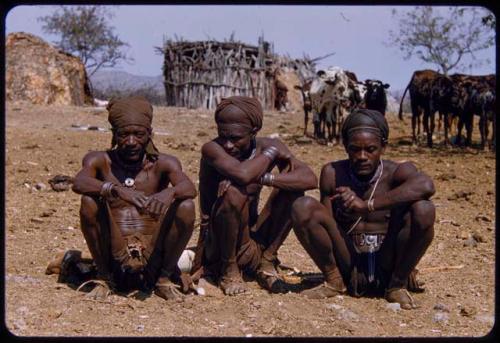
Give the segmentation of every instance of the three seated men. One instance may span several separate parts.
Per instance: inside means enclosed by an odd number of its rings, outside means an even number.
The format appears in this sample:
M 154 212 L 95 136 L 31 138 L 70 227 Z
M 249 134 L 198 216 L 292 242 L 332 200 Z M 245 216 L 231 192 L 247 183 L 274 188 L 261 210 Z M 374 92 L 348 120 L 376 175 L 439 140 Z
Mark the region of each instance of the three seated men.
M 302 293 L 313 298 L 331 297 L 346 291 L 357 297 L 370 292 L 383 292 L 387 301 L 400 303 L 403 309 L 415 308 L 415 303 L 407 290 L 420 291 L 415 268 L 433 239 L 435 208 L 429 199 L 434 193 L 433 181 L 409 162 L 399 163 L 381 159 L 387 143 L 389 132 L 387 121 L 379 112 L 365 109 L 355 111 L 346 118 L 341 135 L 349 159 L 327 163 L 321 170 L 320 184 L 321 201 L 304 195 L 304 191 L 317 188 L 317 178 L 309 166 L 297 159 L 279 139 L 256 137 L 263 123 L 263 111 L 259 101 L 251 97 L 235 96 L 221 100 L 215 112 L 218 136 L 202 146 L 199 176 L 200 208 L 201 223 L 195 259 L 191 274 L 193 279 L 217 284 L 226 295 L 236 295 L 248 291 L 241 275 L 253 276 L 262 287 L 274 293 L 288 290 L 277 270 L 278 262 L 277 253 L 293 226 L 300 242 L 324 275 L 325 283 Z M 82 195 L 81 212 L 81 228 L 96 267 L 99 281 L 90 296 L 101 298 L 108 294 L 110 288 L 118 290 L 136 288 L 149 290 L 166 299 L 179 298 L 187 289 L 176 264 L 192 235 L 195 217 L 194 198 L 197 194 L 194 185 L 182 171 L 180 162 L 173 156 L 159 153 L 152 141 L 152 106 L 144 98 L 133 97 L 110 101 L 108 108 L 113 137 L 111 150 L 90 152 L 83 158 L 83 166 L 74 179 L 73 191 Z M 259 213 L 259 202 L 263 186 L 270 187 L 270 195 Z

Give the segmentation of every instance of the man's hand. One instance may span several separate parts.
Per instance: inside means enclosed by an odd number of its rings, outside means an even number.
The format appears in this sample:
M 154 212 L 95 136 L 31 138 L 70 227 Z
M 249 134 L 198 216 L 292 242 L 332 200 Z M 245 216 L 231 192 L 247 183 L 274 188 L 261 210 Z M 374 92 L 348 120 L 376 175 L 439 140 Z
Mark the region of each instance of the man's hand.
M 167 188 L 167 189 L 149 196 L 144 206 L 147 210 L 151 216 L 156 217 L 160 216 L 163 213 L 167 211 L 174 199 L 174 192 L 173 188 Z
M 340 199 L 343 207 L 346 209 L 359 214 L 368 214 L 368 209 L 367 202 L 357 196 L 355 192 L 348 187 L 337 187 L 335 190 L 336 194 L 331 197 L 331 200 Z
M 132 204 L 136 206 L 137 208 L 142 209 L 144 208 L 148 198 L 149 197 L 145 196 L 143 192 L 137 191 L 126 187 L 120 186 L 115 186 L 112 191 L 115 191 L 117 196 L 123 200 Z

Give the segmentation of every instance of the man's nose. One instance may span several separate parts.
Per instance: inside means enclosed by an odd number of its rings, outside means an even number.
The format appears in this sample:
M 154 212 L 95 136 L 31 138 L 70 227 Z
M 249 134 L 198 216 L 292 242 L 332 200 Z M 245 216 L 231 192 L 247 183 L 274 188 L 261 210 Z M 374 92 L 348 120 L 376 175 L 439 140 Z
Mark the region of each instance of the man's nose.
M 224 148 L 228 150 L 232 149 L 234 146 L 234 145 L 230 140 L 226 140 L 224 143 Z
M 135 136 L 131 135 L 127 137 L 126 142 L 127 145 L 135 145 L 137 140 L 136 140 Z
M 362 150 L 359 153 L 359 159 L 364 160 L 368 159 L 367 158 L 367 154 L 366 151 Z

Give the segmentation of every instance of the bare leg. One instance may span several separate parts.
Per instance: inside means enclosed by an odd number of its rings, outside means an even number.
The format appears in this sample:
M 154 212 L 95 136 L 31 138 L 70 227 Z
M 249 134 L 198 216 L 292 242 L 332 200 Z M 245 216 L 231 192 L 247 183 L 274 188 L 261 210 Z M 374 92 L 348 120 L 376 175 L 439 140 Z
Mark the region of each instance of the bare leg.
M 308 118 L 308 110 L 304 110 L 304 136 L 307 136 L 307 132 Z
M 248 196 L 244 194 L 237 188 L 233 186 L 229 186 L 225 193 L 222 195 L 223 199 L 219 207 L 215 210 L 215 214 L 213 220 L 213 232 L 218 242 L 220 249 L 221 271 L 221 276 L 220 285 L 226 295 L 235 295 L 248 291 L 242 279 L 237 260 L 237 255 L 238 241 L 241 241 L 242 235 L 248 236 Z
M 434 235 L 435 207 L 431 201 L 423 200 L 413 203 L 408 210 L 400 208 L 392 210 L 388 233 L 380 251 L 380 262 L 382 269 L 392 274 L 388 283 L 386 293 L 386 299 L 391 302 L 396 302 L 400 303 L 402 308 L 409 309 L 414 307 L 413 301 L 405 289 L 408 278 L 410 274 L 415 268 L 431 243 Z
M 313 198 L 308 196 L 304 196 L 295 201 L 292 212 L 292 216 L 294 231 L 302 245 L 324 275 L 326 283 L 320 287 L 304 292 L 305 295 L 312 298 L 318 298 L 331 297 L 345 292 L 344 280 L 349 281 L 353 266 L 352 251 L 352 247 L 349 247 L 345 236 L 338 228 L 335 221 L 320 202 Z
M 156 288 L 155 293 L 165 299 L 172 299 L 179 298 L 180 294 L 173 285 L 171 281 L 171 277 L 175 270 L 180 256 L 185 248 L 193 232 L 195 216 L 195 206 L 193 200 L 185 200 L 174 206 L 175 216 L 172 222 L 164 222 L 161 226 L 171 224 L 170 228 L 162 226 L 161 230 L 166 231 L 158 242 L 162 247 L 162 263 L 159 277 L 156 283 Z
M 109 232 L 103 228 L 99 214 L 100 209 L 97 201 L 93 198 L 89 196 L 82 196 L 81 200 L 80 215 L 80 219 L 81 229 L 88 247 L 97 269 L 98 277 L 107 280 L 110 276 L 110 245 Z
M 255 240 L 263 249 L 261 260 L 257 270 L 257 280 L 261 286 L 272 292 L 277 293 L 286 291 L 285 286 L 278 274 L 276 268 L 278 263 L 277 254 L 278 250 L 285 240 L 291 230 L 292 226 L 291 214 L 294 201 L 303 195 L 303 192 L 289 192 L 275 189 L 266 203 L 257 220 L 255 227 Z

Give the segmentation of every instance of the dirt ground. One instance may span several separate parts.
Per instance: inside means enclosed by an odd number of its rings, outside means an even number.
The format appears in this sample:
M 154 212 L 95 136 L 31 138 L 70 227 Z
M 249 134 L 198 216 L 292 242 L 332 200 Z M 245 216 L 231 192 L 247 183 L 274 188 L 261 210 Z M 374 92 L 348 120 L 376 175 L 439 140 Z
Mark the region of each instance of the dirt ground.
M 91 125 L 109 129 L 105 109 L 89 107 L 37 106 L 21 103 L 6 103 L 6 187 L 5 312 L 7 329 L 16 336 L 234 336 L 238 337 L 275 336 L 339 337 L 362 336 L 482 336 L 489 333 L 494 324 L 495 202 L 495 153 L 437 146 L 433 149 L 411 146 L 409 114 L 402 123 L 392 114 L 388 114 L 390 125 L 390 143 L 384 157 L 398 161 L 410 160 L 434 179 L 437 191 L 433 199 L 437 208 L 434 241 L 419 264 L 419 279 L 425 282 L 426 292 L 413 295 L 421 307 L 413 312 L 390 307 L 384 299 L 341 296 L 324 300 L 310 300 L 297 293 L 271 295 L 250 281 L 250 294 L 233 297 L 206 297 L 190 295 L 181 303 L 168 302 L 154 295 L 142 300 L 112 294 L 106 302 L 89 301 L 84 294 L 57 282 L 57 275 L 45 275 L 46 266 L 56 253 L 69 249 L 87 250 L 79 225 L 79 196 L 71 191 L 55 192 L 49 187 L 48 180 L 58 174 L 73 176 L 79 169 L 82 157 L 90 150 L 102 150 L 109 147 L 111 139 L 110 131 L 79 130 L 71 125 Z M 184 171 L 196 181 L 201 145 L 216 134 L 212 113 L 208 111 L 158 107 L 154 114 L 155 143 L 160 151 L 176 155 L 183 162 Z M 261 136 L 277 135 L 288 144 L 295 155 L 309 164 L 318 175 L 322 165 L 332 160 L 346 158 L 342 146 L 326 146 L 301 138 L 303 118 L 301 113 L 266 112 Z M 305 272 L 319 272 L 292 232 L 279 251 L 281 262 Z M 197 228 L 189 245 L 194 245 L 199 232 Z M 315 190 L 307 193 L 318 198 L 320 193 Z M 478 141 L 476 122 L 474 140 Z

